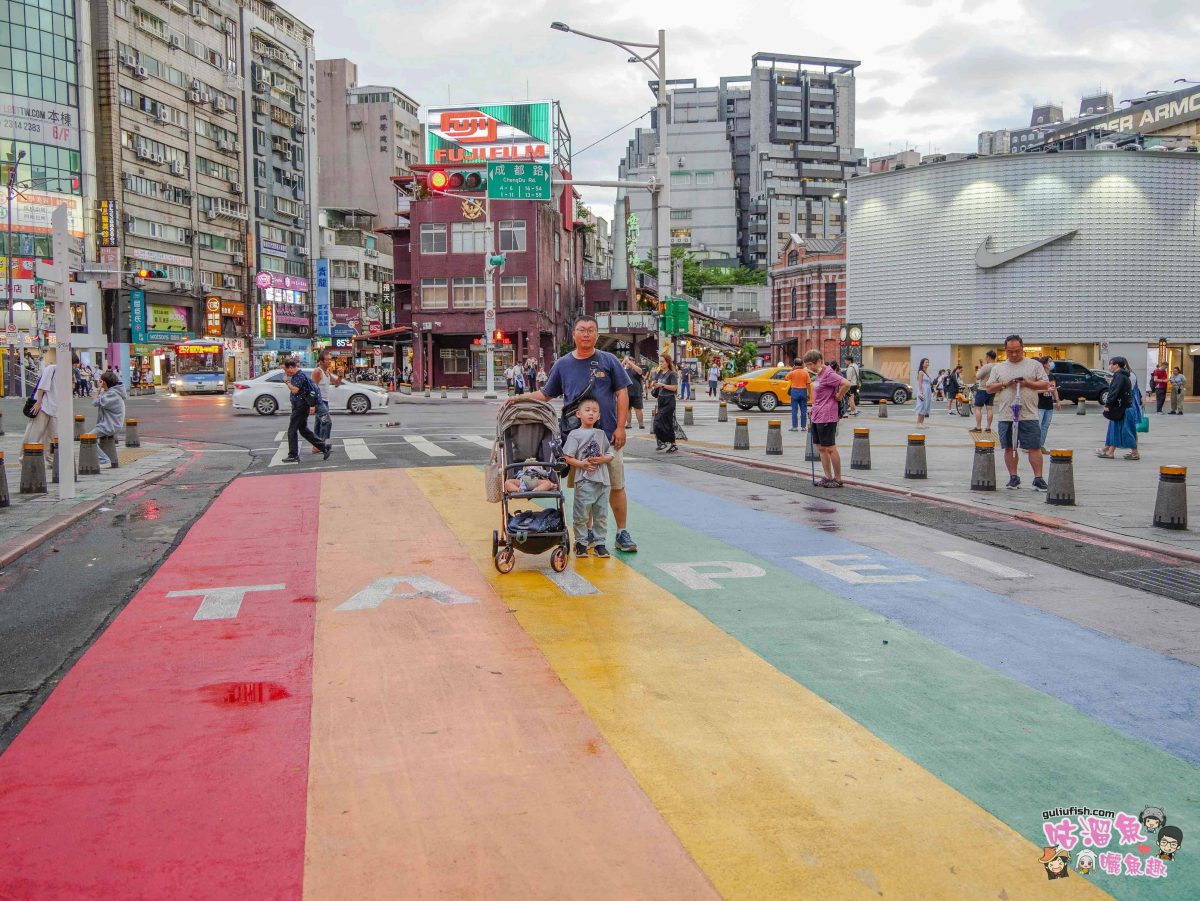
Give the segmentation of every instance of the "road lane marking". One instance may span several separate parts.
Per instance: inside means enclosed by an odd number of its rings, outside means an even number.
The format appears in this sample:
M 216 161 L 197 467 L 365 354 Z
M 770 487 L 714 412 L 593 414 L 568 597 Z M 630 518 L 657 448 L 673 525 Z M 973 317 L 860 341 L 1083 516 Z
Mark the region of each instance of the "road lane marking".
M 276 433 L 272 441 L 278 442 L 286 440 L 286 430 L 281 430 Z
M 478 604 L 477 600 L 454 588 L 429 576 L 417 575 L 382 576 L 359 591 L 338 607 L 335 612 L 351 611 L 377 608 L 387 600 L 406 600 L 422 598 L 431 599 L 441 605 Z M 413 591 L 398 593 L 395 589 L 401 585 L 408 585 Z
M 569 596 L 583 596 L 599 594 L 599 590 L 590 582 L 578 573 L 571 569 L 567 569 L 562 572 L 555 572 L 547 567 L 540 570 L 547 578 L 561 589 L 563 593 Z
M 688 588 L 699 590 L 715 590 L 723 587 L 715 580 L 722 579 L 739 579 L 764 577 L 765 572 L 761 567 L 740 561 L 704 561 L 691 563 L 666 563 L 656 564 L 660 570 L 672 576 Z M 706 571 L 701 571 L 702 566 Z
M 412 446 L 426 455 L 432 457 L 450 457 L 455 456 L 453 453 L 432 443 L 422 436 L 405 436 L 405 442 Z
M 246 595 L 251 592 L 285 591 L 286 584 L 268 584 L 266 585 L 233 586 L 176 590 L 168 592 L 165 596 L 169 598 L 176 598 L 201 596 L 202 599 L 193 617 L 194 621 L 237 618 Z
M 465 434 L 457 436 L 463 440 L 489 450 L 493 449 L 494 440 L 485 438 L 477 435 L 468 435 Z
M 949 558 L 987 572 L 1000 578 L 1012 579 L 1032 578 L 1031 574 L 1018 570 L 985 558 L 960 551 L 949 550 L 936 552 L 941 556 Z
M 282 465 L 285 457 L 287 456 L 289 450 L 287 441 L 283 439 L 280 443 L 274 455 L 268 465 L 270 467 L 274 467 Z
M 365 439 L 361 438 L 343 438 L 343 445 L 347 456 L 352 460 L 377 459 L 376 455 L 366 446 Z
M 822 572 L 836 577 L 849 584 L 888 584 L 918 582 L 926 581 L 922 576 L 914 574 L 867 575 L 865 571 L 878 571 L 887 569 L 883 564 L 869 562 L 870 556 L 863 554 L 837 554 L 817 556 L 796 556 L 794 559 Z

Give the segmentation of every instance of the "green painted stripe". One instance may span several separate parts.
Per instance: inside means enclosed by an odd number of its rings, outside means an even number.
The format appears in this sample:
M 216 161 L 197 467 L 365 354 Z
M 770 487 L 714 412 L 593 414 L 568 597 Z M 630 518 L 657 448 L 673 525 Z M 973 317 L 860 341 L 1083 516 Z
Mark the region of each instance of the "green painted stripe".
M 1044 843 L 1042 811 L 1058 807 L 1085 806 L 1137 813 L 1146 805 L 1163 806 L 1169 822 L 1182 827 L 1185 847 L 1169 865 L 1166 880 L 1094 873 L 1089 879 L 1118 899 L 1200 899 L 1200 850 L 1190 853 L 1188 845 L 1200 843 L 1200 773 L 1197 768 L 1150 745 L 1119 732 L 1064 703 L 967 658 L 889 620 L 738 549 L 691 530 L 640 505 L 630 505 L 641 552 L 619 559 L 688 604 L 784 673 L 830 702 L 886 742 L 1038 845 Z M 755 564 L 766 572 L 762 578 L 721 580 L 721 590 L 690 589 L 656 564 L 725 561 Z M 1063 678 L 1071 678 L 1070 660 L 1063 659 Z M 945 849 L 930 849 L 931 854 L 958 853 Z M 1107 850 L 1130 851 L 1116 845 L 1115 838 Z M 1164 687 L 1163 703 L 1169 703 L 1169 687 Z M 970 849 L 961 849 L 968 866 Z

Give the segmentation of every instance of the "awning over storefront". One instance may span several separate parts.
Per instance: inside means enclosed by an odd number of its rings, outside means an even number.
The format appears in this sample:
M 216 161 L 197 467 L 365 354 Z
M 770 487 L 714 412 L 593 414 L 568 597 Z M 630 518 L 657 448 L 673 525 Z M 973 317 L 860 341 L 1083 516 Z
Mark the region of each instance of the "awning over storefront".
M 410 326 L 401 326 L 395 328 L 384 330 L 371 334 L 353 336 L 354 341 L 358 344 L 370 345 L 376 343 L 389 346 L 399 343 L 403 343 L 402 339 L 410 338 L 413 330 Z

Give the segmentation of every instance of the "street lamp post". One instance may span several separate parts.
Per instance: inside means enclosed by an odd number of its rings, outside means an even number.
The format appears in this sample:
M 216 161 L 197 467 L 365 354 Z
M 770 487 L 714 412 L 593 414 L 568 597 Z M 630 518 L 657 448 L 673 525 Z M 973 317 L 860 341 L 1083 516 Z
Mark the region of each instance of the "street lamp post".
M 13 257 L 12 247 L 13 229 L 13 219 L 12 212 L 13 200 L 17 192 L 17 176 L 20 162 L 27 155 L 22 149 L 13 162 L 7 178 L 6 190 L 7 194 L 6 221 L 6 290 L 8 313 L 7 322 L 10 327 L 14 325 L 13 273 L 12 269 Z M 5 360 L 11 373 L 15 349 L 13 339 L 9 337 L 8 350 Z M 11 336 L 16 333 L 9 327 L 7 335 Z M 6 378 L 6 385 L 15 380 Z M 24 374 L 22 366 L 20 373 L 22 380 Z M 21 385 L 19 389 L 23 392 L 25 386 Z M 5 393 L 12 393 L 12 389 L 8 389 Z
M 669 164 L 667 152 L 667 117 L 668 101 L 665 57 L 666 51 L 665 30 L 659 28 L 657 44 L 618 40 L 579 31 L 562 22 L 551 22 L 552 29 L 615 45 L 630 54 L 628 61 L 642 63 L 656 79 L 657 95 L 655 177 L 654 203 L 652 219 L 652 227 L 656 248 L 659 299 L 663 300 L 672 280 L 672 268 L 670 234 L 670 207 Z M 664 322 L 659 317 L 660 349 Z M 650 52 L 639 54 L 638 50 Z

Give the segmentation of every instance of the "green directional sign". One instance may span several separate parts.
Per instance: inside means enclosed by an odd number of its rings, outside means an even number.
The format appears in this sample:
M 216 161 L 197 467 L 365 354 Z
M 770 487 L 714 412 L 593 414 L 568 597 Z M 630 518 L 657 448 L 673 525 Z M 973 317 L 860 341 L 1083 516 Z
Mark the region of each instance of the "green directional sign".
M 489 199 L 550 201 L 553 200 L 551 180 L 551 166 L 547 163 L 518 162 L 508 161 L 489 161 L 487 165 L 487 195 Z
M 687 298 L 678 298 L 666 297 L 664 306 L 662 330 L 665 334 L 673 335 L 689 333 L 690 318 Z

